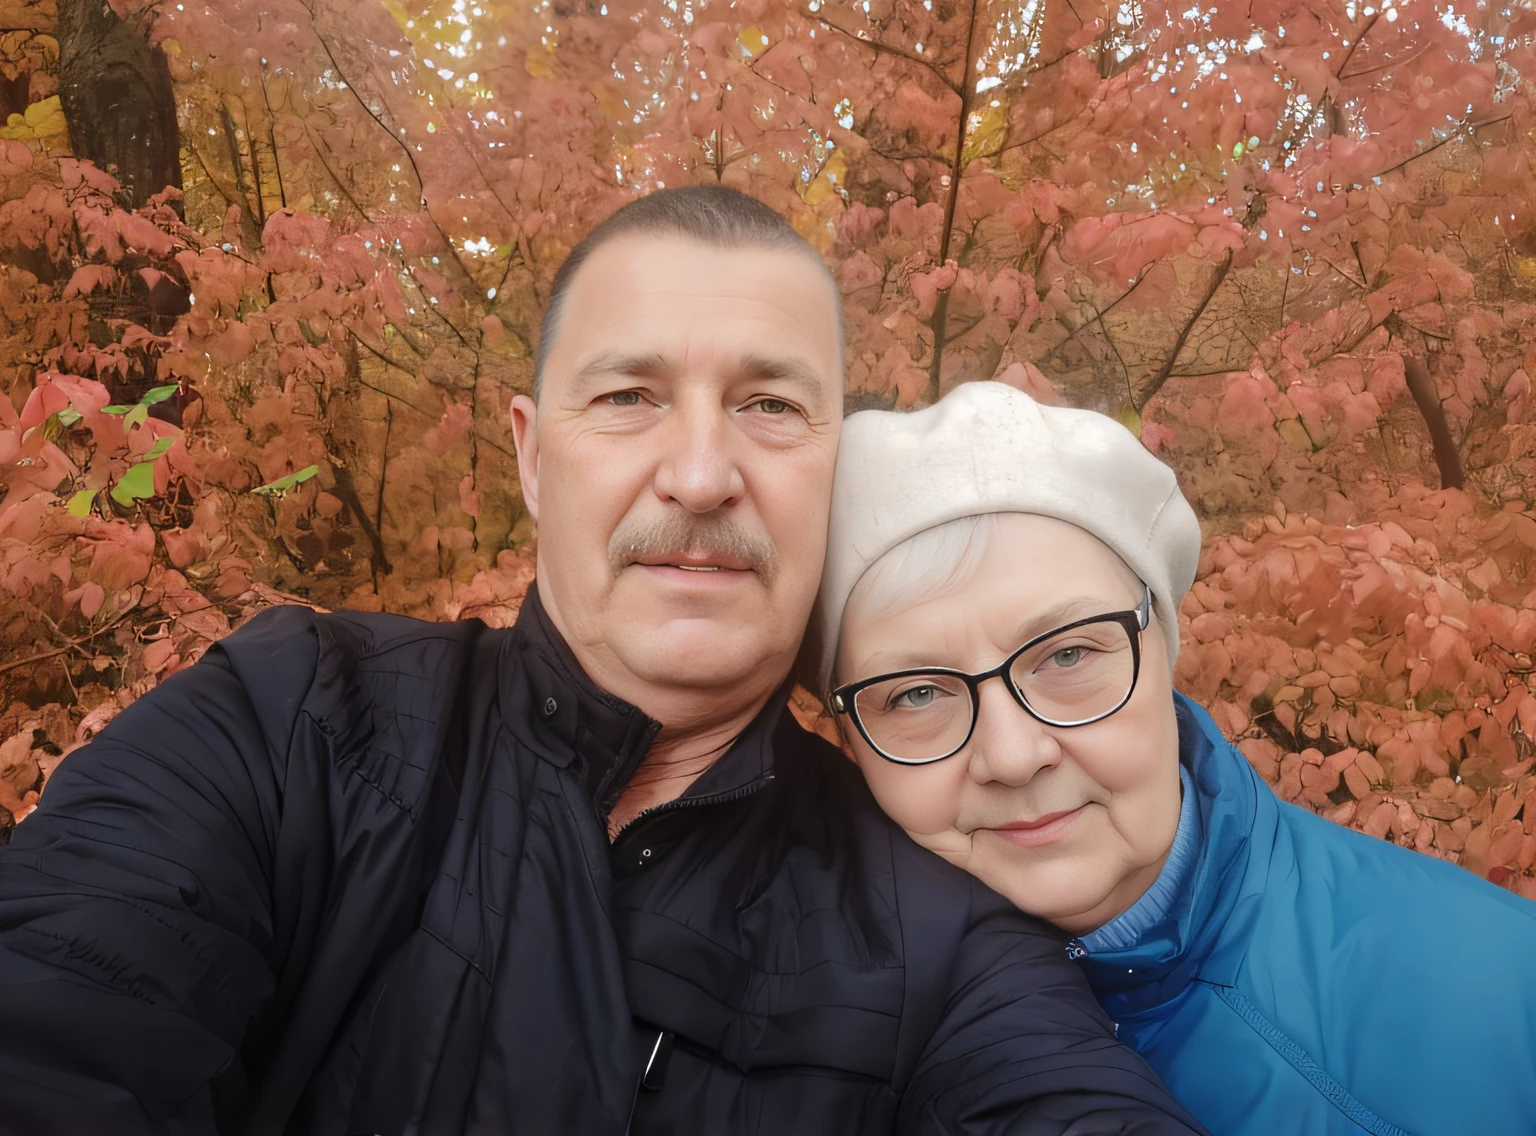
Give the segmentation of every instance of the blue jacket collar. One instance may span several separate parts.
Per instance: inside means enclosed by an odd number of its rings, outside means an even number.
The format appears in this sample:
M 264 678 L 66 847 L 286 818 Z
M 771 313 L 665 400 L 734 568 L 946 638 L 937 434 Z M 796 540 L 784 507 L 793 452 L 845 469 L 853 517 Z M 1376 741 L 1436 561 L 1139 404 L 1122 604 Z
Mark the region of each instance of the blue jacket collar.
M 1148 936 L 1156 933 L 1170 912 L 1177 910 L 1184 900 L 1192 875 L 1197 868 L 1203 840 L 1203 827 L 1193 780 L 1188 768 L 1181 763 L 1179 770 L 1181 794 L 1180 814 L 1175 836 L 1162 870 L 1148 889 L 1131 907 L 1108 923 L 1081 937 L 1078 944 L 1090 955 L 1133 948 Z
M 1073 944 L 1096 994 L 1111 1016 L 1120 1021 L 1172 1001 L 1196 978 L 1226 985 L 1234 981 L 1246 935 L 1235 934 L 1262 888 L 1273 836 L 1273 796 L 1241 754 L 1227 741 L 1203 709 L 1176 692 L 1181 770 L 1186 795 L 1176 844 L 1182 843 L 1148 893 L 1120 918 Z

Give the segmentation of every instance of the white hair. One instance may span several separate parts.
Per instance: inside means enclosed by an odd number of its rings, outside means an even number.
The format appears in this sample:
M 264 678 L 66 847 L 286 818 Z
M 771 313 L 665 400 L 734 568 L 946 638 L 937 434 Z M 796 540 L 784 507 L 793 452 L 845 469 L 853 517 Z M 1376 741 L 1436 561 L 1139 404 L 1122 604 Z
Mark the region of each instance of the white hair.
M 892 547 L 871 565 L 854 586 L 844 610 L 844 623 L 855 610 L 862 617 L 884 614 L 915 605 L 968 580 L 977 572 L 996 528 L 996 514 L 987 513 L 958 518 L 923 531 Z

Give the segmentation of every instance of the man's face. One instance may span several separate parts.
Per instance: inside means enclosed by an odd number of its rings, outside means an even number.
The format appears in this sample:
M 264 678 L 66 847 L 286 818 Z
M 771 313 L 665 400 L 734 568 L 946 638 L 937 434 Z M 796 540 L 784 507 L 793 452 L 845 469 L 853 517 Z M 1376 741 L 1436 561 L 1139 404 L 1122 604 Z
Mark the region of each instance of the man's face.
M 514 401 L 513 418 L 524 496 L 538 523 L 539 595 L 596 683 L 634 702 L 657 690 L 723 689 L 788 673 L 819 584 L 842 402 L 842 363 L 835 292 L 810 254 L 757 248 L 722 249 L 677 236 L 635 234 L 604 243 L 582 266 L 567 293 L 537 405 L 523 395 Z

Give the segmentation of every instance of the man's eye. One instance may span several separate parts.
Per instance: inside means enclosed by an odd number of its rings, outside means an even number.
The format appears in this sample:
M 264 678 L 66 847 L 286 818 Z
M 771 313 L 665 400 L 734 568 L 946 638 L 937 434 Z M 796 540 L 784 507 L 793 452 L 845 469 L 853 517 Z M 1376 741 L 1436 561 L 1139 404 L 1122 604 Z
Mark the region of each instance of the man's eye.
M 772 397 L 757 400 L 752 405 L 761 412 L 772 415 L 784 414 L 792 409 L 788 403 Z
M 606 396 L 611 405 L 623 407 L 629 407 L 639 405 L 642 397 L 638 391 L 629 390 L 615 392 Z

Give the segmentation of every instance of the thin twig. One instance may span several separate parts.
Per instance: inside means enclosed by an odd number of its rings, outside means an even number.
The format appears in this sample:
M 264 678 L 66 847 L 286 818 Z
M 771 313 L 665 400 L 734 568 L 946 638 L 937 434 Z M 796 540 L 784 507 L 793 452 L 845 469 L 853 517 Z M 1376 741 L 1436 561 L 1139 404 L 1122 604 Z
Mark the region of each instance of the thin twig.
M 75 703 L 79 703 L 79 693 L 74 683 L 67 659 L 60 657 L 60 663 L 73 696 Z
M 854 42 L 870 48 L 877 53 L 886 53 L 918 64 L 956 94 L 962 94 L 961 89 L 943 73 L 936 62 L 901 48 L 891 46 L 873 38 L 866 38 L 814 13 L 803 11 L 802 15 L 819 23 L 828 29 L 840 33 Z M 964 80 L 968 81 L 968 74 Z
M 131 614 L 140 608 L 136 602 L 108 623 L 84 636 L 78 637 L 67 641 L 64 646 L 0 665 L 0 673 L 36 662 L 45 660 L 78 648 L 84 643 L 91 641 L 125 621 Z
M 1376 67 L 1366 68 L 1347 74 L 1340 73 L 1337 77 L 1341 81 L 1365 76 L 1383 71 L 1395 66 L 1403 65 L 1411 62 L 1430 49 L 1427 43 L 1426 45 L 1413 52 L 1405 58 L 1390 60 Z
M 476 281 L 460 258 L 456 248 L 433 214 L 425 194 L 425 183 L 418 164 L 409 146 L 383 120 L 366 102 L 359 91 L 342 70 L 325 38 L 317 34 L 316 38 L 330 61 L 333 69 L 365 113 L 383 130 L 405 155 L 411 167 L 418 186 L 418 203 L 440 237 L 449 256 L 469 283 L 477 288 Z M 464 336 L 440 313 L 441 317 L 463 342 Z
M 36 654 L 25 658 L 0 665 L 0 673 L 36 662 L 42 661 L 63 654 L 75 648 L 73 643 L 65 646 Z
M 1405 167 L 1410 163 L 1431 153 L 1461 137 L 1463 133 L 1473 131 L 1508 120 L 1512 116 L 1507 114 L 1502 116 L 1477 123 L 1469 123 L 1438 142 L 1373 175 L 1373 179 L 1383 177 Z
M 1317 100 L 1306 120 L 1291 131 L 1282 150 L 1294 151 L 1301 140 L 1307 136 L 1316 124 L 1328 97 L 1326 94 Z M 1333 74 L 1335 81 L 1340 80 L 1342 73 L 1360 45 L 1369 34 L 1382 13 L 1378 12 L 1369 18 L 1365 26 L 1355 38 L 1340 65 Z
M 386 429 L 381 452 L 381 461 L 375 506 L 374 530 L 382 535 L 382 515 L 384 506 L 388 461 L 388 448 L 392 431 L 393 407 L 391 401 L 386 401 Z M 375 580 L 375 589 L 377 592 L 377 580 Z
M 1216 270 L 1206 293 L 1180 331 L 1166 361 L 1145 389 L 1141 402 L 1136 408 L 1138 412 L 1150 402 L 1171 375 L 1184 346 L 1195 325 L 1206 310 L 1225 279 L 1233 262 L 1234 253 L 1230 248 Z

